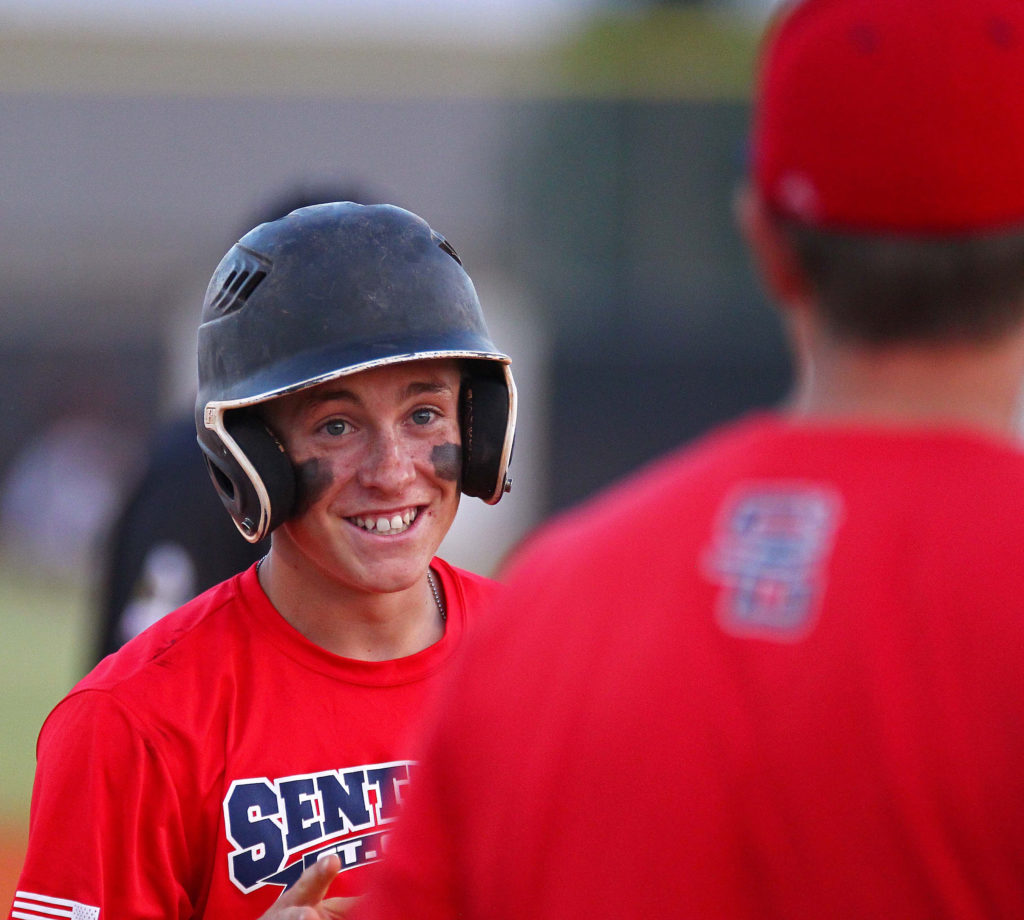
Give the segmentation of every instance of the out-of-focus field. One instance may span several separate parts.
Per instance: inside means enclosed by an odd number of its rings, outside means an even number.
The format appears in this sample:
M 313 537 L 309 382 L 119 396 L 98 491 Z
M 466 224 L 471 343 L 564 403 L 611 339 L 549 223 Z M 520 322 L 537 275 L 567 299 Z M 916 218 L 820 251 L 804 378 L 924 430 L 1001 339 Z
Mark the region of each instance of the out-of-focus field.
M 19 570 L 0 559 L 0 723 L 4 727 L 0 739 L 0 907 L 5 913 L 12 902 L 25 844 L 37 732 L 48 711 L 80 676 L 87 654 L 89 639 L 88 599 L 85 587 L 73 580 L 54 578 Z

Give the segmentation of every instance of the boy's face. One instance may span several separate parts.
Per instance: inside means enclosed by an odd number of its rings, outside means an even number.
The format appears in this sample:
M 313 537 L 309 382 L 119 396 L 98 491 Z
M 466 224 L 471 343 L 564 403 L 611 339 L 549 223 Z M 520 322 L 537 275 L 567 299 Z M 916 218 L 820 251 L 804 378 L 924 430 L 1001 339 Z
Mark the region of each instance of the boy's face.
M 348 588 L 375 594 L 403 590 L 423 578 L 431 559 L 454 520 L 460 499 L 461 451 L 458 413 L 461 372 L 456 360 L 424 360 L 370 369 L 270 401 L 261 408 L 264 420 L 281 439 L 298 473 L 298 510 L 274 533 L 274 551 L 285 551 L 292 564 L 309 565 Z

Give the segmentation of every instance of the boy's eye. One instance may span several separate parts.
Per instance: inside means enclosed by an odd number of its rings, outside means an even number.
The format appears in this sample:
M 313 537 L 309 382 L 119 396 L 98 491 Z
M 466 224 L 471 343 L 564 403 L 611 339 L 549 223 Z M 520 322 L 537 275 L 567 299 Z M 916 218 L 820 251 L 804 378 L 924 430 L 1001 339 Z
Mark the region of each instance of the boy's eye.
M 420 425 L 424 425 L 430 422 L 434 416 L 434 410 L 424 408 L 415 410 L 412 415 L 412 418 L 415 424 Z
M 338 419 L 329 421 L 323 426 L 323 430 L 329 435 L 336 436 L 344 434 L 348 427 L 347 423 L 343 420 Z

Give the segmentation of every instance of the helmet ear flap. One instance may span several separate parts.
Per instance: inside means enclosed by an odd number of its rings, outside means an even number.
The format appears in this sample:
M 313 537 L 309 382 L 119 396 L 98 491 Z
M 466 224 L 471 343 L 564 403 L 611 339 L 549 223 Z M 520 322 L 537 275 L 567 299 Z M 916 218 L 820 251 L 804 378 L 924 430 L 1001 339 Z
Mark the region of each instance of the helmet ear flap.
M 463 382 L 460 395 L 460 424 L 462 440 L 462 492 L 470 496 L 480 498 L 489 504 L 495 504 L 511 486 L 511 480 L 507 476 L 507 467 L 511 452 L 511 442 L 514 425 L 514 404 L 502 365 L 480 362 Z
M 243 411 L 227 413 L 225 427 L 251 464 L 265 491 L 268 506 L 265 510 L 266 526 L 265 534 L 270 532 L 289 517 L 295 505 L 296 495 L 296 484 L 295 471 L 283 445 L 256 413 Z
M 227 412 L 224 417 L 224 429 L 237 446 L 238 454 L 221 444 L 214 454 L 201 442 L 211 478 L 218 494 L 240 532 L 249 542 L 257 543 L 290 516 L 296 502 L 296 479 L 294 469 L 282 444 L 255 413 L 243 410 Z

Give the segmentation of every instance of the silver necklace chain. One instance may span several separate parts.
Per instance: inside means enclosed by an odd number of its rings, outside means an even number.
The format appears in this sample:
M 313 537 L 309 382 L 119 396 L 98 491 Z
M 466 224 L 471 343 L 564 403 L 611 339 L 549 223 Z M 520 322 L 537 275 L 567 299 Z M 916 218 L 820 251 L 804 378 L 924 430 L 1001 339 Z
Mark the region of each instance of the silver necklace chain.
M 433 577 L 432 571 L 428 568 L 427 575 L 428 582 L 431 590 L 439 613 L 443 622 L 447 619 L 445 607 L 441 600 L 440 596 Z

